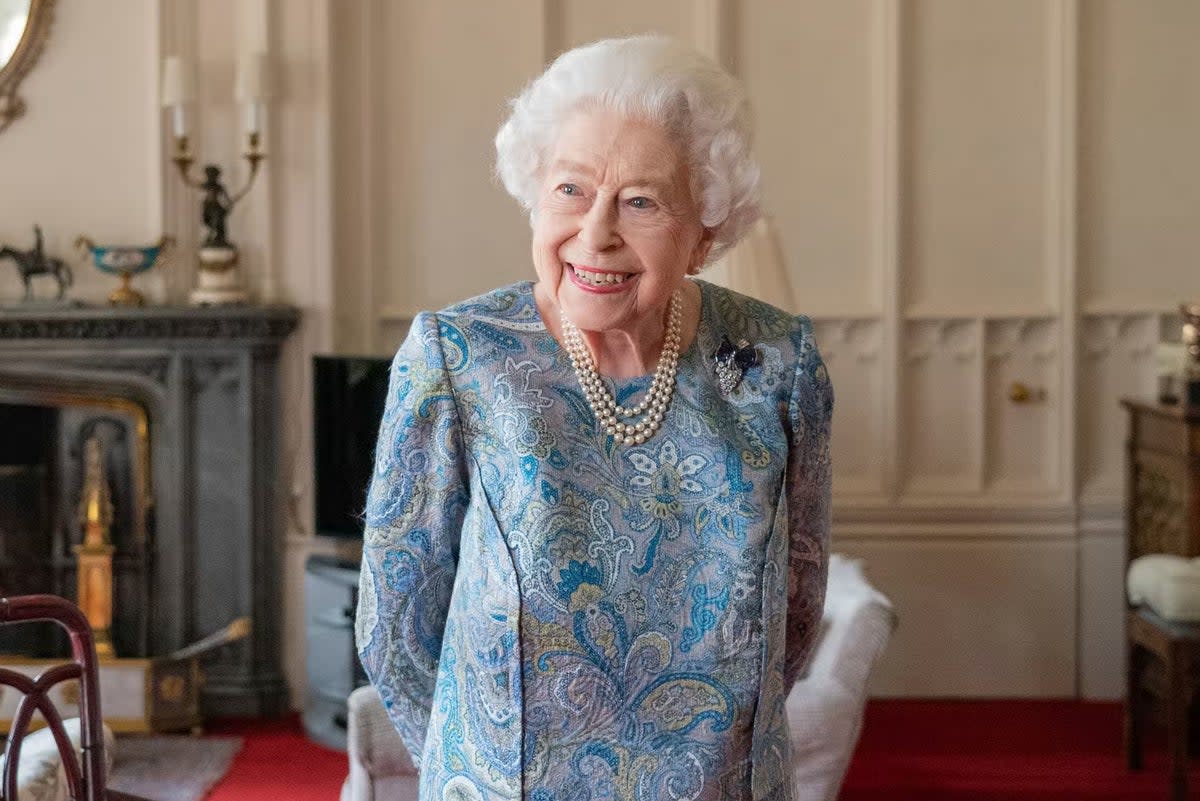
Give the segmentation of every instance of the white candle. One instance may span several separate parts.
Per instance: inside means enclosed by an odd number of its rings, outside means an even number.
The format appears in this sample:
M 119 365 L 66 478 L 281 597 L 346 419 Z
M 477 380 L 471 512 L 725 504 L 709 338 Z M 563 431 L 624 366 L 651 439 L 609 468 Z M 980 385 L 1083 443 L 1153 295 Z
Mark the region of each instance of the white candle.
M 161 92 L 161 102 L 164 107 L 182 105 L 193 101 L 194 87 L 190 66 L 180 56 L 169 56 L 164 59 L 163 64 Z
M 263 105 L 258 102 L 251 102 L 246 105 L 245 112 L 245 121 L 246 131 L 250 133 L 260 133 L 262 130 Z
M 176 137 L 186 136 L 186 120 L 184 106 L 193 100 L 194 88 L 190 66 L 179 56 L 167 56 L 163 62 L 161 93 L 161 102 L 163 106 L 172 109 L 173 132 Z
M 268 63 L 266 53 L 256 52 L 243 57 L 239 62 L 235 90 L 236 99 L 246 105 L 245 116 L 247 131 L 254 133 L 261 132 L 264 101 L 270 97 L 270 87 Z

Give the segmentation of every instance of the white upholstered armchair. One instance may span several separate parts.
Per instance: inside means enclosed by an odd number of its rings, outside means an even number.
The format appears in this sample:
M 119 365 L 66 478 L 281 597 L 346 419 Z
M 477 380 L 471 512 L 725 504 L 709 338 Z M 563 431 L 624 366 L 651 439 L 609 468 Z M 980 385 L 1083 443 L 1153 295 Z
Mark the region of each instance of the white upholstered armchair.
M 797 682 L 786 702 L 794 754 L 793 776 L 797 801 L 833 801 L 837 796 L 860 733 L 869 677 L 892 633 L 896 619 L 891 603 L 866 580 L 860 562 L 834 553 L 831 558 L 821 638 L 805 675 Z M 417 773 L 375 690 L 370 686 L 356 689 L 349 699 L 348 740 L 350 772 L 341 793 L 341 801 L 417 801 Z

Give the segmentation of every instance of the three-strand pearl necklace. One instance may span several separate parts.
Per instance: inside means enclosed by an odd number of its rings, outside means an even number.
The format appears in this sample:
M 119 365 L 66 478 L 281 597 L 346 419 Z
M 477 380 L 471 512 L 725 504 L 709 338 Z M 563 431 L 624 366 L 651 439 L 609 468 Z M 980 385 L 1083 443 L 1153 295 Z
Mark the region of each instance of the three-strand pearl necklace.
M 669 304 L 667 328 L 663 347 L 650 388 L 642 402 L 629 408 L 618 405 L 598 374 L 595 362 L 579 330 L 563 313 L 561 317 L 563 334 L 567 352 L 583 392 L 595 417 L 606 433 L 614 437 L 616 442 L 631 445 L 645 443 L 660 427 L 673 395 L 679 355 L 682 309 L 682 293 L 678 289 L 672 296 Z

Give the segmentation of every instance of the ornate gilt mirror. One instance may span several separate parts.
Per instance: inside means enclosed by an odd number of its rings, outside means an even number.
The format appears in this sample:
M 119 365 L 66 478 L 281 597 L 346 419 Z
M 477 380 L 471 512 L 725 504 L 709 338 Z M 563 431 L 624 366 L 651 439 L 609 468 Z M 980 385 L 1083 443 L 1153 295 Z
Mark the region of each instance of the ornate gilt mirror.
M 45 43 L 53 19 L 55 0 L 0 0 L 0 132 L 24 113 L 25 103 L 17 93 L 22 80 L 35 64 Z

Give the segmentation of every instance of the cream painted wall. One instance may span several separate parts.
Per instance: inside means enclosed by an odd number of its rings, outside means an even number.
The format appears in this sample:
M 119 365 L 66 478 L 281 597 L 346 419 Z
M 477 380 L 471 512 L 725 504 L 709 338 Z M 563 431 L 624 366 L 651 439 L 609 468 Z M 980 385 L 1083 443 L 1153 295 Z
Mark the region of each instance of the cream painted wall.
M 142 239 L 166 228 L 188 243 L 197 237 L 195 201 L 167 171 L 154 94 L 159 54 L 182 53 L 199 59 L 202 102 L 197 110 L 203 158 L 233 164 L 238 149 L 230 84 L 238 51 L 266 46 L 280 71 L 271 110 L 267 170 L 233 221 L 256 292 L 300 305 L 306 320 L 285 354 L 280 502 L 286 506 L 286 670 L 297 702 L 304 693 L 303 564 L 308 554 L 346 548 L 311 536 L 308 356 L 325 351 L 391 353 L 414 313 L 529 275 L 527 221 L 491 178 L 491 140 L 508 98 L 564 48 L 603 36 L 658 29 L 691 41 L 720 58 L 745 80 L 757 112 L 766 206 L 779 227 L 801 310 L 811 314 L 837 387 L 835 548 L 868 559 L 868 570 L 898 603 L 902 623 L 875 681 L 880 695 L 1120 695 L 1121 419 L 1116 398 L 1151 389 L 1150 348 L 1174 324 L 1171 309 L 1179 298 L 1200 296 L 1191 217 L 1200 176 L 1190 145 L 1200 124 L 1200 100 L 1187 81 L 1199 68 L 1200 12 L 1191 0 L 797 0 L 789 3 L 689 0 L 655 3 L 546 0 L 482 3 L 465 0 L 122 0 L 104 5 L 61 3 L 53 40 L 28 83 L 31 115 L 0 136 L 0 238 L 20 244 L 40 218 L 59 252 L 82 230 L 100 238 Z M 191 284 L 185 257 L 150 290 L 177 301 Z M 1047 390 L 1045 402 L 1019 407 L 1006 400 L 1014 380 Z M 80 294 L 99 299 L 108 284 L 99 274 L 81 276 Z
M 562 49 L 605 36 L 656 30 L 681 37 L 717 56 L 745 80 L 757 115 L 766 207 L 779 227 L 800 310 L 812 315 L 838 391 L 835 431 L 836 549 L 867 558 L 870 571 L 899 604 L 902 623 L 877 677 L 876 692 L 895 695 L 1116 697 L 1121 693 L 1121 394 L 1152 392 L 1150 347 L 1175 325 L 1171 311 L 1181 298 L 1200 296 L 1194 227 L 1188 223 L 1200 176 L 1190 145 L 1200 124 L 1200 101 L 1190 87 L 1200 59 L 1188 42 L 1200 34 L 1200 10 L 1188 0 L 800 0 L 778 3 L 719 0 L 601 4 L 572 0 L 498 4 L 357 0 L 334 32 L 336 245 L 344 261 L 332 341 L 340 348 L 391 353 L 412 314 L 529 275 L 526 222 L 489 176 L 494 131 L 506 101 Z M 1045 391 L 1044 401 L 1020 406 L 1007 399 L 1017 381 Z
M 83 232 L 102 243 L 151 242 L 162 232 L 161 162 L 158 158 L 158 109 L 155 100 L 158 52 L 158 3 L 154 0 L 123 0 L 117 3 L 61 3 L 47 44 L 35 68 L 22 83 L 21 94 L 27 101 L 27 112 L 0 136 L 0 242 L 22 249 L 33 247 L 33 223 L 41 223 L 48 253 L 68 260 L 76 280 L 73 296 L 102 301 L 116 280 L 79 260 L 72 242 Z M 18 298 L 24 289 L 11 262 L 0 263 L 0 299 Z M 135 284 L 161 299 L 165 284 L 157 275 L 138 278 Z M 55 284 L 45 277 L 35 280 L 35 290 L 52 297 Z
M 249 286 L 259 300 L 283 300 L 302 308 L 302 325 L 285 346 L 282 371 L 282 453 L 278 499 L 288 519 L 284 534 L 285 670 L 297 706 L 305 690 L 303 564 L 308 552 L 336 550 L 330 543 L 314 543 L 306 510 L 311 508 L 308 367 L 311 353 L 330 350 L 333 289 L 332 228 L 329 3 L 319 0 L 114 0 L 104 3 L 60 1 L 46 50 L 21 88 L 30 110 L 0 136 L 0 241 L 30 248 L 33 222 L 41 222 L 50 254 L 75 258 L 71 245 L 76 235 L 86 232 L 99 242 L 130 243 L 152 240 L 165 230 L 183 244 L 166 266 L 134 280 L 154 303 L 182 303 L 192 285 L 193 245 L 199 237 L 199 198 L 181 184 L 167 158 L 170 145 L 158 99 L 160 57 L 175 53 L 195 60 L 199 99 L 190 112 L 198 163 L 215 162 L 226 168 L 230 186 L 240 186 L 246 171 L 239 157 L 244 144 L 232 87 L 238 55 L 265 48 L 273 57 L 276 96 L 269 111 L 266 146 L 269 156 L 258 183 L 231 216 L 231 236 L 239 244 Z M 72 297 L 102 304 L 115 280 L 73 260 L 76 282 Z M 20 296 L 21 286 L 11 266 L 0 263 L 0 303 Z

